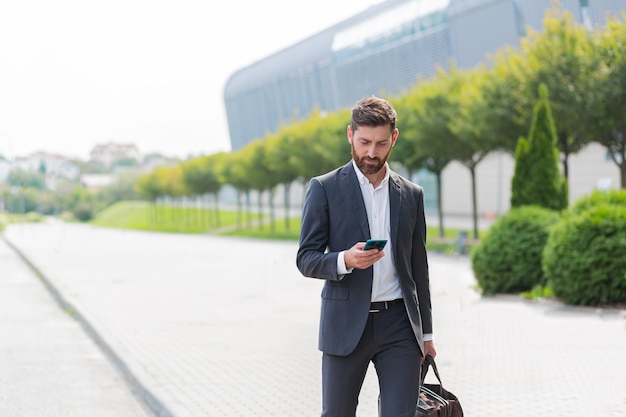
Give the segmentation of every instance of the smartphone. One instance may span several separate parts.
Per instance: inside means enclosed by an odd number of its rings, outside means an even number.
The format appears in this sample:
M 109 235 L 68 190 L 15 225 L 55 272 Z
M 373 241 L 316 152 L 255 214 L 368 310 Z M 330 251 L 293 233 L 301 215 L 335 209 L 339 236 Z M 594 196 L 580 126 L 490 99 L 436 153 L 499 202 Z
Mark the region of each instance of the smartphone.
M 362 250 L 366 250 L 374 248 L 381 250 L 386 246 L 387 240 L 381 239 L 371 239 L 367 240 Z

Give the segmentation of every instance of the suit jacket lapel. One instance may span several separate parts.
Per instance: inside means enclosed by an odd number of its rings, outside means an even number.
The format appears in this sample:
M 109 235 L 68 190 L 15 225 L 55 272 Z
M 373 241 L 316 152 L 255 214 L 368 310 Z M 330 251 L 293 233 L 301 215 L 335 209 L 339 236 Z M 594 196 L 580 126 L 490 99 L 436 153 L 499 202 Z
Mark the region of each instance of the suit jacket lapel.
M 400 229 L 400 212 L 402 196 L 402 190 L 399 179 L 394 172 L 390 172 L 389 185 L 389 195 L 390 217 L 390 236 L 392 242 L 398 242 L 398 233 Z M 397 245 L 394 245 L 394 251 L 398 250 Z M 393 256 L 397 256 L 395 252 Z
M 343 177 L 342 186 L 343 184 L 343 190 L 350 205 L 354 211 L 354 214 L 358 220 L 359 224 L 364 236 L 368 239 L 371 237 L 370 232 L 366 209 L 364 204 L 360 186 L 351 161 L 345 165 L 342 173 Z

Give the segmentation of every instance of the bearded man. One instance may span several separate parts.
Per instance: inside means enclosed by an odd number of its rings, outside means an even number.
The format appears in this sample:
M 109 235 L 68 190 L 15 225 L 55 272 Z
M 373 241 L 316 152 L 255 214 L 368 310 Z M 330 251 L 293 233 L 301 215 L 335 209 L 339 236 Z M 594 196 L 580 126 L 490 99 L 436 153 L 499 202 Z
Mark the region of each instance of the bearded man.
M 325 280 L 322 293 L 318 348 L 322 351 L 322 417 L 355 417 L 359 395 L 370 361 L 374 364 L 379 381 L 380 417 L 414 417 L 419 390 L 421 362 L 426 355 L 436 356 L 432 333 L 432 322 L 427 255 L 423 189 L 390 169 L 387 160 L 398 138 L 395 109 L 388 101 L 375 97 L 368 97 L 358 102 L 352 109 L 351 122 L 347 127 L 347 139 L 351 146 L 352 160 L 345 165 L 310 181 L 304 204 L 297 260 L 297 265 L 303 276 Z M 371 238 L 388 241 L 385 249 L 364 249 L 365 241 Z

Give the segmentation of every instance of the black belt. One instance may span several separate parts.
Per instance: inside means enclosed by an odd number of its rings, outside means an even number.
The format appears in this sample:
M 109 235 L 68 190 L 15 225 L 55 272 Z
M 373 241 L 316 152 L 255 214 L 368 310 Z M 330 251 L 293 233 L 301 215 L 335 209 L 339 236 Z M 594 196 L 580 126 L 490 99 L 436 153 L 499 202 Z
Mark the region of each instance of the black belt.
M 400 299 L 390 300 L 392 301 L 373 302 L 371 303 L 369 312 L 378 312 L 382 310 L 387 310 L 394 306 L 395 305 L 403 303 L 403 298 L 398 298 Z

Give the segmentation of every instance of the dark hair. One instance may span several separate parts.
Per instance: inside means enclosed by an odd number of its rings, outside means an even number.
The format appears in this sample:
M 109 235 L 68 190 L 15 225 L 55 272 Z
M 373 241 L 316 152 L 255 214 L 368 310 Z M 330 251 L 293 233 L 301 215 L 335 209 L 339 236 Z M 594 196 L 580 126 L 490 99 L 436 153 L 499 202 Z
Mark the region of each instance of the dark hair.
M 395 128 L 397 115 L 395 110 L 391 104 L 386 100 L 372 96 L 361 100 L 352 108 L 351 125 L 352 128 L 355 132 L 359 126 L 364 126 L 375 127 L 389 125 L 392 132 Z

